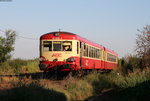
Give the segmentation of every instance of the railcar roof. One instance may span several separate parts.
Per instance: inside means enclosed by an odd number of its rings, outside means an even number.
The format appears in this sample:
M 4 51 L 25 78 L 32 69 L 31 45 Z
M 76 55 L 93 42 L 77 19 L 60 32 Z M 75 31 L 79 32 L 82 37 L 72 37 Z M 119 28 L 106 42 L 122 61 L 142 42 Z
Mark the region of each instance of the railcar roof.
M 55 31 L 57 32 L 51 32 L 44 34 L 45 35 L 54 34 L 55 33 L 66 34 L 73 35 L 77 35 L 75 34 L 70 32 L 66 32 L 62 31 L 64 32 L 60 31 Z M 43 35 L 42 35 L 42 36 L 43 36 Z

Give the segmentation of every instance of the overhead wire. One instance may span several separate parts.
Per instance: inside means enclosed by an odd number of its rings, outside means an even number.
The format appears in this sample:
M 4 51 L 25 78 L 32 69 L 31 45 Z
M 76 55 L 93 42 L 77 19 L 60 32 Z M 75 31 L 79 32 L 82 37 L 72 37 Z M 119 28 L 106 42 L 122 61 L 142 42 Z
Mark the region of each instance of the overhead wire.
M 18 35 L 15 36 L 18 36 L 20 38 L 32 40 L 39 40 L 39 39 L 26 37 Z
M 27 37 L 22 36 L 18 35 L 16 35 L 17 37 L 25 39 L 34 40 L 39 40 L 39 39 Z M 0 29 L 0 31 L 5 33 L 6 32 Z

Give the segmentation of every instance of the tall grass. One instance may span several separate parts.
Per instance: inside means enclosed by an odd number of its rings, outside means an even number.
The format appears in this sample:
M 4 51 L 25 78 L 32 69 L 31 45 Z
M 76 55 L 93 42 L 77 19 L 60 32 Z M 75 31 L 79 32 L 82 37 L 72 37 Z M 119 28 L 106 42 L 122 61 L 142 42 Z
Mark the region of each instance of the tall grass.
M 122 90 L 130 88 L 133 88 L 137 90 L 137 92 L 139 88 L 136 89 L 136 87 L 141 84 L 150 80 L 150 70 L 148 69 L 146 69 L 142 71 L 137 69 L 138 70 L 134 70 L 134 72 L 128 74 L 128 76 L 121 75 L 121 73 L 119 76 L 117 72 L 112 72 L 108 74 L 93 73 L 86 76 L 81 79 L 76 78 L 72 78 L 72 77 L 66 80 L 65 80 L 59 84 L 58 82 L 58 85 L 62 87 L 56 87 L 60 89 L 54 89 L 61 92 L 62 92 L 66 95 L 69 100 L 70 101 L 76 101 L 81 100 L 81 101 L 93 95 L 98 95 L 102 93 L 106 90 L 108 89 L 112 89 L 117 90 L 117 92 L 121 90 L 122 93 Z M 120 93 L 117 93 L 117 95 L 118 97 Z M 55 87 L 53 86 L 53 88 L 57 88 Z M 128 96 L 130 96 L 129 94 Z
M 60 81 L 56 81 L 42 80 L 39 81 L 40 85 L 41 85 L 46 88 L 49 89 L 51 89 L 64 93 L 67 98 L 67 101 L 82 101 L 88 97 L 88 96 L 92 96 L 93 92 L 92 91 L 92 86 L 90 84 L 83 80 L 78 78 L 72 77 L 70 75 L 70 77 L 64 80 Z
M 10 75 L 15 74 L 26 73 L 30 73 L 39 71 L 38 63 L 39 65 L 39 63 L 37 59 L 31 60 L 16 59 L 12 60 L 10 60 L 6 62 L 0 64 L 0 74 L 5 74 L 5 75 L 9 74 Z
M 142 71 L 138 70 L 136 70 L 132 73 L 129 73 L 128 76 L 121 76 L 123 75 L 116 76 L 116 79 L 113 79 L 112 83 L 113 81 L 117 87 L 122 88 L 134 87 L 139 84 L 144 82 L 150 80 L 150 70 L 148 69 L 146 69 Z
M 90 84 L 83 80 L 74 80 L 70 81 L 69 85 L 66 85 L 65 89 L 69 94 L 72 101 L 76 101 L 81 100 L 82 101 L 83 100 L 88 96 L 92 96 L 92 86 Z

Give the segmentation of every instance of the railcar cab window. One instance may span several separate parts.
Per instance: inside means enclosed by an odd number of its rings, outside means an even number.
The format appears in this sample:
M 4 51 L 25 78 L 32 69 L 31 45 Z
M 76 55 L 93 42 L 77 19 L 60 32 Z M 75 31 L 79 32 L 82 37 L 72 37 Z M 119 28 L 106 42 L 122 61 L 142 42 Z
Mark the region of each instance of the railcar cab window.
M 50 41 L 44 41 L 43 44 L 43 50 L 46 51 L 52 51 L 52 42 Z
M 61 46 L 62 42 L 60 41 L 53 41 L 53 51 L 61 51 Z
M 70 41 L 63 41 L 62 47 L 63 45 L 63 51 L 72 51 L 72 42 Z
M 72 51 L 72 41 L 43 41 L 43 51 Z

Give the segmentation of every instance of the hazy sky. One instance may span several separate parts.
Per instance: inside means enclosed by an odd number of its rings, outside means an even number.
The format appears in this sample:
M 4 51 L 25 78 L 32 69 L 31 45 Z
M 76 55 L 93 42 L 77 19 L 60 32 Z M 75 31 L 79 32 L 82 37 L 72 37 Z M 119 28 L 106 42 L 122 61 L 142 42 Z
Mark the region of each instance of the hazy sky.
M 40 35 L 47 33 L 47 32 L 58 31 L 59 27 L 62 31 L 72 32 L 77 34 L 90 40 L 100 44 L 112 50 L 116 51 L 119 55 L 119 57 L 123 57 L 123 56 L 134 53 L 135 46 L 135 42 L 137 31 L 137 29 L 141 29 L 144 26 L 150 24 L 150 0 L 13 0 L 10 2 L 4 2 L 0 1 L 0 30 L 12 29 L 17 31 L 20 36 L 32 38 L 37 40 L 25 39 L 18 36 L 15 45 L 15 50 L 13 53 L 13 58 L 20 58 L 29 59 L 39 57 L 39 39 Z M 5 35 L 0 31 L 0 37 Z

